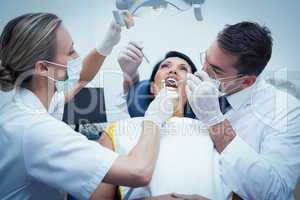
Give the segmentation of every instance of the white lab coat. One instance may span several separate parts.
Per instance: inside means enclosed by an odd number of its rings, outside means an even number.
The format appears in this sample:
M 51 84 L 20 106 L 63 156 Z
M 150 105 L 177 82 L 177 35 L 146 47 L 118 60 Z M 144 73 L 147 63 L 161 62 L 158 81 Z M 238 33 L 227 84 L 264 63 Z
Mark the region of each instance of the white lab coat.
M 275 88 L 261 79 L 251 87 L 232 95 L 227 98 L 232 108 L 225 116 L 230 122 L 237 135 L 234 139 L 225 149 L 220 155 L 219 166 L 220 164 L 220 176 L 223 182 L 224 191 L 229 190 L 233 191 L 244 199 L 280 199 L 284 200 L 293 199 L 293 191 L 297 182 L 300 172 L 300 101 L 285 91 L 281 91 Z
M 49 114 L 58 120 L 62 120 L 63 119 L 63 115 L 65 103 L 65 97 L 64 92 L 55 92 L 55 93 L 51 100 L 48 111 Z
M 72 130 L 69 126 L 49 115 L 38 98 L 33 93 L 26 89 L 21 89 L 17 91 L 13 101 L 3 106 L 0 111 L 0 199 L 5 200 L 9 199 L 18 200 L 63 200 L 65 193 L 69 193 L 79 199 L 88 199 L 100 183 L 117 157 L 117 154 L 102 147 L 97 143 L 88 140 L 83 136 Z

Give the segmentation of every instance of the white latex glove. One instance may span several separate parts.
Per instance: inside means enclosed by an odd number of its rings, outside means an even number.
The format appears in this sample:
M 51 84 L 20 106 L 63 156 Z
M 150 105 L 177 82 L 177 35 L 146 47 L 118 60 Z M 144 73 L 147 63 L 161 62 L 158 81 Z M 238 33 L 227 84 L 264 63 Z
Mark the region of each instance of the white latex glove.
M 189 102 L 195 114 L 200 121 L 209 127 L 219 123 L 225 120 L 225 118 L 220 109 L 218 98 L 219 93 L 218 89 L 214 85 L 206 72 L 201 71 L 194 74 L 196 75 L 190 74 L 187 75 L 187 82 L 186 91 Z
M 121 28 L 117 23 L 113 21 L 110 25 L 109 30 L 108 30 L 104 39 L 102 42 L 96 49 L 98 53 L 104 56 L 108 56 L 112 51 L 114 46 L 118 44 L 120 42 L 121 36 Z
M 168 119 L 173 115 L 174 111 L 174 105 L 172 96 L 168 96 L 167 94 L 167 90 L 166 88 L 162 88 L 159 93 L 151 103 L 148 108 L 145 114 L 145 120 L 149 120 L 154 122 L 155 123 L 159 126 L 160 126 Z
M 121 51 L 118 58 L 118 61 L 120 65 L 122 71 L 123 71 L 125 79 L 130 80 L 134 80 L 134 79 L 138 74 L 137 69 L 138 71 L 138 68 L 141 64 L 143 60 L 143 56 L 142 49 L 144 48 L 142 44 L 142 42 L 129 42 L 129 44 L 123 49 Z

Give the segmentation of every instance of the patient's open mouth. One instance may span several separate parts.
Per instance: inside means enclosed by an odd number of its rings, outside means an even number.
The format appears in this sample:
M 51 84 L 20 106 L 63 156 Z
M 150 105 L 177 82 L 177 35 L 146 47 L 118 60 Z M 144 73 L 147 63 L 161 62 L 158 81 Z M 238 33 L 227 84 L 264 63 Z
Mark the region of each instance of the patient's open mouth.
M 165 81 L 165 86 L 167 87 L 176 89 L 178 87 L 177 82 L 178 81 L 172 78 L 167 78 Z
M 174 98 L 178 98 L 178 90 L 177 92 L 178 85 L 178 81 L 176 79 L 169 77 L 162 81 L 163 85 L 163 87 L 167 88 L 167 93 L 170 97 Z

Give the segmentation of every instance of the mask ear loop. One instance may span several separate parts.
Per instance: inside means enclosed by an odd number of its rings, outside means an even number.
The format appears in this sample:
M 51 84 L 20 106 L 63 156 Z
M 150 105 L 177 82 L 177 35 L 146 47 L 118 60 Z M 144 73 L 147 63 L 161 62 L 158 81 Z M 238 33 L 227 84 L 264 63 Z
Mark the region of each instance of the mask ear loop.
M 48 64 L 54 65 L 65 68 L 67 69 L 68 67 L 64 65 L 52 62 L 50 61 L 44 60 L 42 61 Z M 54 79 L 53 77 L 47 76 L 47 78 L 55 82 L 59 80 Z
M 238 76 L 236 77 L 240 77 L 232 80 L 227 81 L 226 83 L 230 83 L 230 82 L 239 80 L 244 78 L 245 75 L 241 74 Z M 232 90 L 226 91 L 226 94 L 225 92 L 221 92 L 224 93 L 221 95 L 224 96 L 231 93 L 231 92 L 235 90 L 235 88 L 230 89 Z M 220 81 L 219 90 L 221 91 L 221 83 Z
M 225 78 L 221 78 L 217 80 L 221 81 L 232 78 L 236 78 L 237 79 L 230 80 L 228 81 L 233 81 L 238 80 L 242 78 L 244 78 L 245 75 L 243 74 L 238 74 L 240 75 L 235 76 L 237 75 L 233 76 L 230 76 Z
M 67 68 L 67 66 L 60 64 L 49 61 L 45 60 L 43 62 L 54 65 L 65 68 Z

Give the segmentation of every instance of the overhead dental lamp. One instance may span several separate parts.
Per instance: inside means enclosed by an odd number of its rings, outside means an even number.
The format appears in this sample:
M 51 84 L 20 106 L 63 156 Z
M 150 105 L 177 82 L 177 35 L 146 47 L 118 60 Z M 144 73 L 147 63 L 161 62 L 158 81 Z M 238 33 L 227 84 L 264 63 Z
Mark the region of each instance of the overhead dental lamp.
M 193 7 L 194 9 L 194 14 L 197 21 L 202 21 L 203 19 L 201 7 L 205 2 L 205 0 L 116 0 L 116 7 L 118 10 L 113 11 L 114 19 L 115 17 L 116 22 L 123 26 L 127 26 L 127 28 L 133 25 L 133 21 L 132 18 L 139 9 L 145 8 L 160 9 L 164 9 L 168 7 L 172 7 L 181 12 L 185 11 Z

